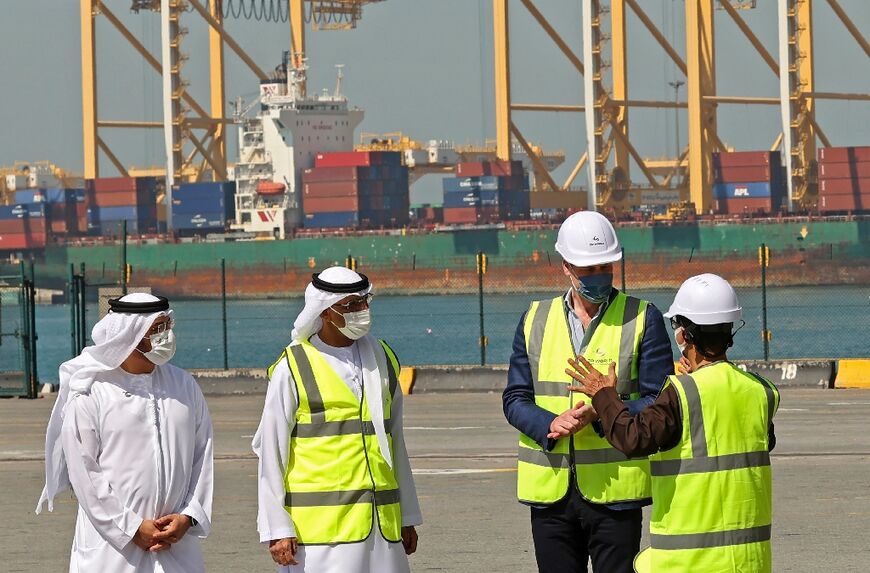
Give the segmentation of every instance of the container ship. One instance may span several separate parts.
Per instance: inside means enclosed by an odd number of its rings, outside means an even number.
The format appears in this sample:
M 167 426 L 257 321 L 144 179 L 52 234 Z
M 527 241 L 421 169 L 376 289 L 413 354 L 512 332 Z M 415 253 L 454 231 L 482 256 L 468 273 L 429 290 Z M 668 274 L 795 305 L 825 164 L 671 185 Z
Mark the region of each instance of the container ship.
M 282 64 L 261 86 L 254 116 L 239 115 L 239 156 L 228 181 L 182 183 L 168 191 L 158 177 L 103 178 L 84 181 L 81 187 L 51 187 L 39 178 L 12 174 L 3 178 L 5 206 L 0 206 L 0 254 L 11 260 L 31 257 L 38 263 L 40 285 L 62 288 L 72 263 L 98 275 L 97 283 L 120 276 L 118 239 L 125 233 L 133 280 L 175 296 L 214 294 L 222 258 L 230 272 L 231 293 L 241 296 L 283 296 L 305 285 L 312 269 L 332 264 L 356 264 L 379 276 L 379 284 L 396 292 L 446 292 L 475 287 L 475 253 L 487 253 L 492 267 L 491 288 L 551 289 L 551 274 L 535 268 L 559 263 L 553 247 L 559 221 L 587 204 L 585 192 L 533 192 L 529 158 L 519 151 L 513 161 L 462 155 L 432 141 L 428 149 L 370 145 L 354 150 L 354 134 L 365 113 L 351 106 L 341 90 L 341 69 L 334 92 L 303 96 L 306 67 L 292 68 L 286 54 Z M 655 285 L 680 281 L 668 273 L 669 260 L 733 260 L 733 273 L 757 273 L 755 253 L 762 242 L 777 253 L 772 277 L 787 285 L 810 279 L 806 271 L 788 271 L 812 258 L 831 262 L 833 253 L 862 262 L 829 275 L 824 264 L 812 265 L 818 279 L 870 284 L 870 147 L 819 148 L 817 209 L 800 217 L 786 216 L 787 193 L 782 159 L 777 151 L 715 153 L 713 157 L 713 212 L 700 217 L 675 194 L 669 207 L 644 190 L 626 190 L 632 211 L 607 214 L 616 220 L 631 272 Z M 409 189 L 417 171 L 442 173 L 442 204 L 411 205 Z

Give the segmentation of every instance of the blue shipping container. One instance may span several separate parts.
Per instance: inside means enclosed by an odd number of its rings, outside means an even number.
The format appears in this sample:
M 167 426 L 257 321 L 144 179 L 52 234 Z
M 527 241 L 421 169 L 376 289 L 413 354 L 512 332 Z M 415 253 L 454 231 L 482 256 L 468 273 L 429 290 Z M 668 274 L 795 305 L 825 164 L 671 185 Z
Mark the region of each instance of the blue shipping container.
M 498 205 L 499 191 L 494 191 L 478 190 L 474 191 L 444 192 L 443 206 L 447 208 L 483 206 L 494 206 Z
M 774 183 L 763 181 L 761 182 L 737 183 L 717 183 L 713 185 L 713 196 L 717 199 L 748 198 L 756 198 L 779 197 L 783 192 L 782 185 L 779 181 Z
M 70 196 L 75 193 L 73 189 L 57 188 L 48 188 L 43 190 L 44 200 L 47 203 L 65 203 L 69 201 Z
M 346 211 L 344 212 L 306 213 L 305 217 L 304 226 L 307 228 L 327 228 L 354 227 L 358 225 L 359 219 L 358 212 L 354 211 Z
M 226 220 L 223 212 L 204 213 L 177 215 L 173 214 L 173 228 L 178 230 L 201 229 L 218 229 L 223 230 L 226 226 Z
M 39 202 L 45 202 L 46 197 L 43 189 L 29 189 L 27 190 L 14 191 L 14 198 L 16 204 L 29 204 Z

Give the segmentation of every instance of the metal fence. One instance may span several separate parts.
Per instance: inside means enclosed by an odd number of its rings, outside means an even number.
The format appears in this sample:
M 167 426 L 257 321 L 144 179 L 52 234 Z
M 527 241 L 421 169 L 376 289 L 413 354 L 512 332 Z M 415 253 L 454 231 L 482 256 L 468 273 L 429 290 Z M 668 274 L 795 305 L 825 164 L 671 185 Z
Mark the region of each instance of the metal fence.
M 58 365 L 89 343 L 90 330 L 101 315 L 97 294 L 113 286 L 113 295 L 149 287 L 156 293 L 181 292 L 183 296 L 172 296 L 179 350 L 173 362 L 187 368 L 265 367 L 274 361 L 290 338 L 293 321 L 303 305 L 302 295 L 313 269 L 277 265 L 268 276 L 241 265 L 215 260 L 214 268 L 192 272 L 177 261 L 172 272 L 151 276 L 128 269 L 120 259 L 105 266 L 71 267 L 66 285 L 69 304 L 40 305 L 35 311 L 35 324 L 39 334 L 39 370 L 45 381 L 56 382 Z M 840 258 L 834 248 L 824 252 L 779 254 L 759 247 L 759 252 L 700 258 L 691 253 L 627 254 L 614 267 L 614 286 L 667 310 L 682 280 L 707 271 L 726 277 L 736 289 L 744 311 L 745 327 L 738 333 L 729 356 L 739 359 L 845 358 L 870 356 L 870 279 L 870 259 Z M 362 257 L 337 262 L 354 265 L 372 279 L 376 295 L 372 306 L 374 334 L 389 341 L 404 364 L 507 364 L 518 324 L 531 301 L 564 294 L 570 286 L 557 254 L 539 253 L 521 261 L 492 256 L 482 268 L 480 255 L 470 254 L 436 264 L 402 260 L 390 265 L 366 265 Z

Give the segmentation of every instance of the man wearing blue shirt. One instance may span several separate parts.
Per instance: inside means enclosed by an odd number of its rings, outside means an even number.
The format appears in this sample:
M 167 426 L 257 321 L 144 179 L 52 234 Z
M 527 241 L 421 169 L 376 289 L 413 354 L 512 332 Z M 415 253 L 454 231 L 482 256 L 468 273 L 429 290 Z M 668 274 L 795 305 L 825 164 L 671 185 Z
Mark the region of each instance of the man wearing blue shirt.
M 613 227 L 607 219 L 596 212 L 579 212 L 566 219 L 559 231 L 556 248 L 563 259 L 562 270 L 572 286 L 565 295 L 534 302 L 521 319 L 515 337 L 503 402 L 505 417 L 520 433 L 518 461 L 518 499 L 531 507 L 531 523 L 539 572 L 585 573 L 590 557 L 595 570 L 609 573 L 632 572 L 632 560 L 639 550 L 642 516 L 641 507 L 650 503 L 649 464 L 647 458 L 629 459 L 602 439 L 595 411 L 584 396 L 568 393 L 567 359 L 581 355 L 602 370 L 613 369 L 618 381 L 617 390 L 633 415 L 653 402 L 667 376 L 674 373 L 672 351 L 661 313 L 652 304 L 627 295 L 612 287 L 613 266 L 623 255 Z

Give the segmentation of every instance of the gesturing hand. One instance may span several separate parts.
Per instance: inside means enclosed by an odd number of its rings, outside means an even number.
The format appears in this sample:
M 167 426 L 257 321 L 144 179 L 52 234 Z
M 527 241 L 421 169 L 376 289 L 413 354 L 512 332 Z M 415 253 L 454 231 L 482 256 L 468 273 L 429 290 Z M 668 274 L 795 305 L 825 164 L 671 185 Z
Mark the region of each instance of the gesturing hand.
M 686 375 L 692 373 L 692 367 L 690 362 L 685 356 L 681 356 L 680 359 L 678 370 L 681 374 Z
M 583 401 L 578 401 L 574 407 L 562 413 L 553 420 L 550 425 L 550 433 L 547 435 L 548 439 L 557 439 L 568 436 L 580 431 L 587 425 L 597 419 L 598 416 L 593 407 L 587 404 Z
M 578 356 L 577 360 L 569 358 L 568 363 L 574 369 L 566 369 L 565 372 L 575 380 L 578 384 L 573 386 L 569 386 L 568 390 L 572 392 L 581 392 L 593 398 L 598 391 L 607 387 L 616 387 L 617 379 L 615 369 L 617 364 L 610 362 L 608 374 L 606 377 L 602 374 L 583 356 Z
M 401 534 L 402 542 L 406 555 L 410 555 L 414 553 L 417 548 L 418 536 L 414 526 L 405 526 L 401 528 Z
M 136 546 L 145 551 L 161 551 L 169 548 L 169 543 L 166 541 L 162 541 L 156 537 L 161 532 L 157 525 L 155 520 L 149 520 L 147 519 L 142 521 L 139 528 L 133 538 L 132 541 Z
M 274 540 L 269 541 L 269 550 L 273 560 L 278 564 L 286 566 L 299 564 L 295 558 L 298 548 L 297 538 L 293 537 Z
M 172 544 L 178 542 L 186 533 L 192 524 L 189 516 L 180 514 L 170 514 L 156 519 L 154 524 L 161 530 L 153 536 L 155 540 Z

